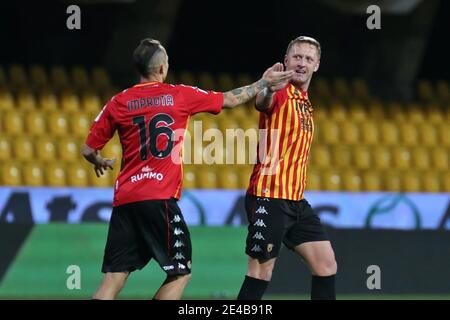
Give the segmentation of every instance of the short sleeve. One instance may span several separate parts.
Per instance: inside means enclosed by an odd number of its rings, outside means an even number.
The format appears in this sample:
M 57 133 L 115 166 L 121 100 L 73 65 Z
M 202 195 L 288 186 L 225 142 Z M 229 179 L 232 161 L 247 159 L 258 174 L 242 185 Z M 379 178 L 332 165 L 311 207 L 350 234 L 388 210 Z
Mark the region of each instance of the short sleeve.
M 90 129 L 88 136 L 86 140 L 86 144 L 90 147 L 96 150 L 101 150 L 104 146 L 112 137 L 116 129 L 116 124 L 112 115 L 112 111 L 115 107 L 116 103 L 114 97 L 103 109 L 96 118 Z
M 195 114 L 201 112 L 206 112 L 216 114 L 220 113 L 222 109 L 223 103 L 223 94 L 220 92 L 210 91 L 206 91 L 195 87 L 180 85 L 180 88 L 183 96 L 184 102 L 189 110 L 189 114 Z

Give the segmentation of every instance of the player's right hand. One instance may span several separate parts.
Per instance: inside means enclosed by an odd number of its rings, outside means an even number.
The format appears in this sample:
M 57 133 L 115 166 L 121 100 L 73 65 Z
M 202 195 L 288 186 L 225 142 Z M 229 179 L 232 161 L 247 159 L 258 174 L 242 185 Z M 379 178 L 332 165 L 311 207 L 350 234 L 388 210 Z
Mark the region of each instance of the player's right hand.
M 99 177 L 104 174 L 103 170 L 105 170 L 105 172 L 108 168 L 112 170 L 113 170 L 113 166 L 116 160 L 116 158 L 111 159 L 105 158 L 100 158 L 94 166 L 95 174 L 96 172 L 97 177 Z

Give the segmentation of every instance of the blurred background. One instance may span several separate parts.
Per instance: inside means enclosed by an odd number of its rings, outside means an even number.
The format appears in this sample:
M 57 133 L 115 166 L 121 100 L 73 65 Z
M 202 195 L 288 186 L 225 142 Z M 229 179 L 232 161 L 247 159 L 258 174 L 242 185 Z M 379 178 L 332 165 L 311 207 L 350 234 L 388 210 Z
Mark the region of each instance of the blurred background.
M 72 299 L 89 298 L 101 280 L 101 265 L 112 199 L 112 187 L 119 167 L 99 180 L 92 169 L 81 157 L 80 150 L 92 122 L 103 106 L 114 94 L 139 82 L 131 61 L 131 53 L 143 37 L 159 39 L 168 51 L 170 68 L 166 82 L 185 84 L 222 91 L 248 84 L 260 78 L 265 69 L 283 59 L 288 42 L 299 35 L 313 36 L 322 44 L 322 58 L 320 68 L 313 78 L 309 94 L 314 110 L 316 130 L 309 162 L 306 197 L 326 225 L 334 247 L 338 264 L 337 292 L 340 299 L 383 299 L 450 298 L 450 169 L 450 73 L 447 34 L 450 29 L 450 2 L 436 0 L 346 1 L 320 0 L 246 2 L 233 0 L 224 2 L 173 0 L 87 0 L 39 2 L 5 1 L 0 2 L 0 34 L 2 41 L 0 53 L 0 298 Z M 193 277 L 184 298 L 233 299 L 237 294 L 246 271 L 245 241 L 246 221 L 243 198 L 252 168 L 252 164 L 226 165 L 188 164 L 184 171 L 184 193 L 180 205 L 191 228 L 193 245 Z M 310 285 L 309 273 L 297 257 L 285 249 L 280 257 L 266 298 L 307 299 Z M 251 103 L 217 115 L 198 115 L 191 119 L 189 130 L 193 130 L 193 121 L 201 120 L 204 129 L 258 128 L 258 114 Z M 121 298 L 150 299 L 165 277 L 154 261 L 145 270 L 133 274 Z M 81 9 L 81 29 L 68 30 L 66 23 L 71 14 L 65 12 L 72 3 Z M 72 265 L 80 266 L 82 288 L 69 290 L 67 268 Z M 373 13 L 366 12 L 369 5 L 378 5 L 381 11 L 380 29 L 368 29 L 367 21 Z M 370 265 L 380 266 L 381 288 L 372 290 L 367 287 Z M 102 155 L 121 158 L 121 148 L 117 135 L 105 147 Z M 235 146 L 217 152 L 216 157 L 223 159 L 232 151 L 251 152 Z M 205 150 L 191 145 L 192 154 Z

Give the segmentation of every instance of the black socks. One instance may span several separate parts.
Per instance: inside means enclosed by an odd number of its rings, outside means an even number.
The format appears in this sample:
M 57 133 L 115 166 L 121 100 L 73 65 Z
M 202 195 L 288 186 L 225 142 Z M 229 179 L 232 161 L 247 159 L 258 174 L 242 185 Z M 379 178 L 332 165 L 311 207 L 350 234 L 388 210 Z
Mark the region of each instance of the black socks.
M 269 281 L 267 281 L 247 276 L 245 276 L 245 279 L 240 290 L 237 300 L 261 300 L 264 293 L 269 283 Z
M 335 274 L 330 276 L 312 276 L 311 291 L 311 300 L 336 300 L 335 287 Z

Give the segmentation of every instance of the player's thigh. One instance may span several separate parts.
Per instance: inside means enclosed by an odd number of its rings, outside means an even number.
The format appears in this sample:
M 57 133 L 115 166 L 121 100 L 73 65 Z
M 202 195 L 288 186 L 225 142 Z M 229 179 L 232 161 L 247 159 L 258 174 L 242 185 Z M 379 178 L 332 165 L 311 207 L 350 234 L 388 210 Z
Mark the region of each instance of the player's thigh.
M 334 251 L 330 242 L 331 241 L 315 241 L 311 242 L 305 242 L 295 247 L 295 251 L 303 258 L 313 274 L 323 276 L 335 274 L 337 270 L 337 264 L 336 264 Z

